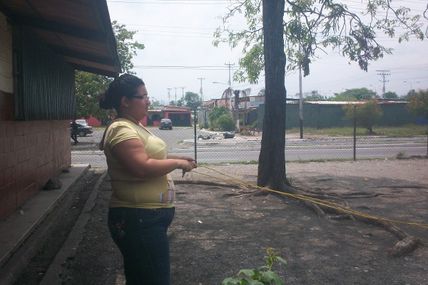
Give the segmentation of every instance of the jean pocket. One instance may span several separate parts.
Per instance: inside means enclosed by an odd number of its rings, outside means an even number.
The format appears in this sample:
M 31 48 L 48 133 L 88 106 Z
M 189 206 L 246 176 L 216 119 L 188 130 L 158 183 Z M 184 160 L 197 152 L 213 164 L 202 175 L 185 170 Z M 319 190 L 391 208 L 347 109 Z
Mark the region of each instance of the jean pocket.
M 112 239 L 117 242 L 121 240 L 125 237 L 126 233 L 126 224 L 125 219 L 122 214 L 118 211 L 111 210 L 109 213 L 108 226 Z

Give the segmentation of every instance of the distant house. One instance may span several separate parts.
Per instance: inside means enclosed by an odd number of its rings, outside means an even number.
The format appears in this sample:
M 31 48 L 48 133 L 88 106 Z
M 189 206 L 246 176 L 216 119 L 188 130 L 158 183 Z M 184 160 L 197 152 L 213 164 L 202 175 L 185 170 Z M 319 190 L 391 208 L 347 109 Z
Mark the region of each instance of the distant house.
M 265 103 L 265 96 L 249 96 L 247 97 L 240 97 L 239 108 L 240 109 L 251 109 L 256 108 L 261 105 Z
M 187 107 L 175 106 L 165 106 L 160 108 L 148 111 L 148 117 L 144 118 L 142 123 L 145 125 L 154 126 L 158 126 L 162 118 L 167 118 L 171 119 L 173 126 L 192 126 L 191 113 L 191 109 Z
M 218 99 L 211 99 L 203 102 L 202 105 L 203 108 L 211 109 L 215 107 L 225 107 L 229 109 L 231 108 L 231 100 L 226 98 L 222 98 Z
M 0 219 L 12 213 L 30 197 L 39 191 L 48 180 L 70 166 L 71 162 L 69 121 L 75 115 L 74 73 L 75 69 L 116 77 L 120 71 L 120 66 L 106 0 L 71 1 L 67 0 L 45 1 L 18 1 L 0 0 Z
M 241 94 L 239 98 L 239 109 L 252 109 L 256 108 L 261 105 L 264 104 L 265 100 L 265 96 L 263 95 L 247 96 L 243 97 L 241 92 Z M 215 107 L 225 107 L 229 109 L 233 108 L 234 105 L 235 107 L 235 99 L 236 98 L 233 97 L 229 98 L 211 99 L 203 102 L 202 107 L 206 109 L 211 109 Z

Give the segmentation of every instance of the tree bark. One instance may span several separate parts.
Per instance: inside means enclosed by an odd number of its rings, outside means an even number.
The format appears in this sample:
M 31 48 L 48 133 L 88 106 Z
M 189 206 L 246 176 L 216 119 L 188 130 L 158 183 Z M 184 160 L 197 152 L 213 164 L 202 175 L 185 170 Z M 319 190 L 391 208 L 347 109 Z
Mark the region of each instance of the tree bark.
M 259 186 L 268 186 L 277 190 L 285 190 L 286 181 L 285 162 L 285 113 L 286 107 L 285 72 L 285 68 L 286 60 L 284 50 L 283 25 L 284 7 L 284 0 L 263 0 L 263 21 L 264 43 L 265 75 L 265 105 L 261 146 L 261 150 L 259 158 L 258 174 L 258 178 L 257 182 Z

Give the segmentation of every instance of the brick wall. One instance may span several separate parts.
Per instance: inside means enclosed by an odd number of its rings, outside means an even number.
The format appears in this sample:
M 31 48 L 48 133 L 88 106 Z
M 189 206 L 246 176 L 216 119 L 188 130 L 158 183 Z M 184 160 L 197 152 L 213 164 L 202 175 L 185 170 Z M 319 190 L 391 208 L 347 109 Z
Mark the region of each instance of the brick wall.
M 39 191 L 47 181 L 51 177 L 58 175 L 62 169 L 69 167 L 71 163 L 69 125 L 69 121 L 0 121 L 0 219 L 12 213 L 16 210 L 29 198 Z

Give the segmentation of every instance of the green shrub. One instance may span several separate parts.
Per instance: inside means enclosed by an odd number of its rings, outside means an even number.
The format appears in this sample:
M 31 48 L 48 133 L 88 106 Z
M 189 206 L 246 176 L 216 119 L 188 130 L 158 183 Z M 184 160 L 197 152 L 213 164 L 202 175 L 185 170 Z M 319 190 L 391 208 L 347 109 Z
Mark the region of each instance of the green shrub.
M 222 114 L 217 120 L 217 124 L 218 128 L 222 131 L 234 131 L 235 129 L 235 124 L 232 118 L 229 114 Z
M 213 109 L 208 115 L 209 122 L 212 129 L 218 128 L 218 124 L 217 121 L 221 116 L 226 114 L 230 114 L 229 110 L 227 108 L 223 107 L 214 107 Z
M 230 277 L 223 280 L 222 285 L 284 285 L 284 282 L 277 273 L 272 270 L 272 268 L 275 263 L 279 263 L 285 265 L 286 261 L 280 257 L 275 254 L 273 248 L 266 248 L 267 256 L 265 256 L 265 265 L 255 269 L 243 269 L 239 271 L 236 277 Z
M 343 107 L 345 111 L 345 116 L 349 119 L 353 120 L 355 118 L 358 125 L 367 129 L 369 134 L 374 134 L 373 127 L 383 115 L 383 113 L 376 100 L 370 100 L 365 103 L 361 105 L 346 105 Z M 355 111 L 354 109 L 355 106 Z
M 421 90 L 409 96 L 409 102 L 407 106 L 408 110 L 414 114 L 428 119 L 428 89 L 426 90 Z

